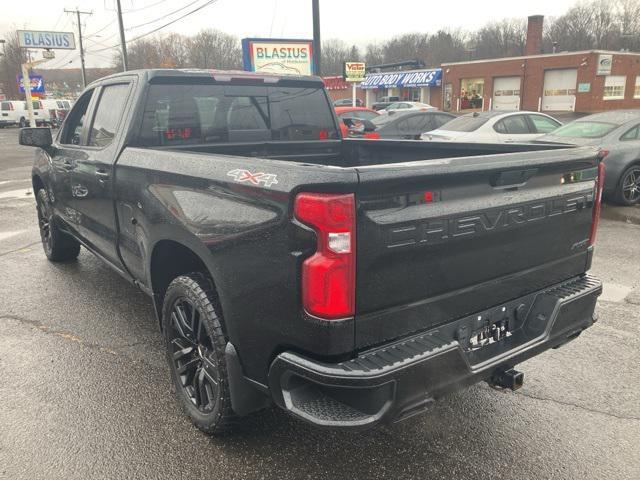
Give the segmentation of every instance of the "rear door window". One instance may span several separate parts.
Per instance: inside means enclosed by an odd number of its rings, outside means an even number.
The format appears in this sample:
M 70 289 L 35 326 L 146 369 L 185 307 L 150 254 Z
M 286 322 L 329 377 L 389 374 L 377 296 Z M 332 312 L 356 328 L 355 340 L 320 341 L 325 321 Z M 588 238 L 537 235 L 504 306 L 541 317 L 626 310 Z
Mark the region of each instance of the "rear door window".
M 83 138 L 83 130 L 87 112 L 94 91 L 93 89 L 86 92 L 80 97 L 66 119 L 60 137 L 60 144 L 81 145 L 84 143 Z
M 294 86 L 251 86 L 208 84 L 152 84 L 149 89 L 138 142 L 142 146 L 160 146 L 267 141 L 273 140 L 292 141 L 334 139 L 339 138 L 331 107 L 322 88 Z
M 129 84 L 117 84 L 104 86 L 101 92 L 99 101 L 89 133 L 88 146 L 105 147 L 109 145 L 115 137 L 118 126 L 122 119 L 129 91 Z
M 493 129 L 499 133 L 505 134 L 530 134 L 529 126 L 524 115 L 513 115 L 505 118 L 497 122 Z

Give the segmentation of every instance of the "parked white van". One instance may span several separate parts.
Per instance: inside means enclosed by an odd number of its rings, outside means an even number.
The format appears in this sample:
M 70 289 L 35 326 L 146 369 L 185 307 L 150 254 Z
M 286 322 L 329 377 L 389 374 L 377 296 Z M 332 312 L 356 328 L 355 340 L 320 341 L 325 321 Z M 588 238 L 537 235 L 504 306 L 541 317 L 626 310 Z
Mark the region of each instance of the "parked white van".
M 24 109 L 25 105 L 25 101 L 8 100 L 0 101 L 0 128 L 3 128 L 7 126 L 19 125 L 23 122 L 26 126 L 26 119 L 28 116 Z

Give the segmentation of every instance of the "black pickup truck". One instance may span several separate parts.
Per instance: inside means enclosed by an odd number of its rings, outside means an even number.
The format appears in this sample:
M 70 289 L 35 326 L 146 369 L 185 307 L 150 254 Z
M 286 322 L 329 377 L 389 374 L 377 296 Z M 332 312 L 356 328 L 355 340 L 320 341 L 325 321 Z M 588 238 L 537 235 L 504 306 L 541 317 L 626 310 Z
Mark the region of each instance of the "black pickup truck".
M 596 149 L 535 145 L 490 145 L 384 140 L 341 140 L 337 120 L 320 78 L 263 76 L 246 73 L 193 70 L 148 70 L 111 75 L 86 87 L 54 139 L 48 128 L 23 128 L 19 143 L 38 147 L 32 178 L 43 247 L 50 261 L 72 261 L 82 245 L 151 297 L 166 345 L 168 364 L 179 397 L 192 421 L 210 434 L 231 428 L 239 418 L 274 403 L 293 415 L 319 426 L 357 428 L 404 419 L 427 408 L 431 401 L 479 380 L 515 390 L 524 378 L 514 365 L 573 339 L 594 322 L 593 313 L 602 283 L 588 274 L 597 226 L 604 170 Z

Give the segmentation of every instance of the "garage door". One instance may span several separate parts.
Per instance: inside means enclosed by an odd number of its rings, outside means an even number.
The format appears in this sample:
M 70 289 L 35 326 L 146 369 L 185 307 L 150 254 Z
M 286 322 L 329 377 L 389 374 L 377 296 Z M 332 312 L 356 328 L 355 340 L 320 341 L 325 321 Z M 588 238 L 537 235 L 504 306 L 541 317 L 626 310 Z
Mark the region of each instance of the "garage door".
M 493 85 L 493 89 L 492 110 L 520 110 L 520 93 L 521 77 L 501 77 L 499 78 L 494 78 Z
M 542 111 L 573 111 L 575 107 L 575 98 L 577 78 L 577 69 L 566 69 L 564 70 L 551 70 L 545 72 L 544 81 L 544 86 L 542 102 Z

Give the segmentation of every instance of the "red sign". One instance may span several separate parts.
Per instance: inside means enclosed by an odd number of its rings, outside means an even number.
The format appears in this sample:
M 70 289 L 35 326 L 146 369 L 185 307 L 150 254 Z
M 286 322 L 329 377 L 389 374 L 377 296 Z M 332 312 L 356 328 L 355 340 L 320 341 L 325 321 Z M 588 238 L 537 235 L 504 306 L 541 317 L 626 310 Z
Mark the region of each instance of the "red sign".
M 333 76 L 329 77 L 322 77 L 326 90 L 340 90 L 349 88 L 352 86 L 344 80 L 342 76 Z

